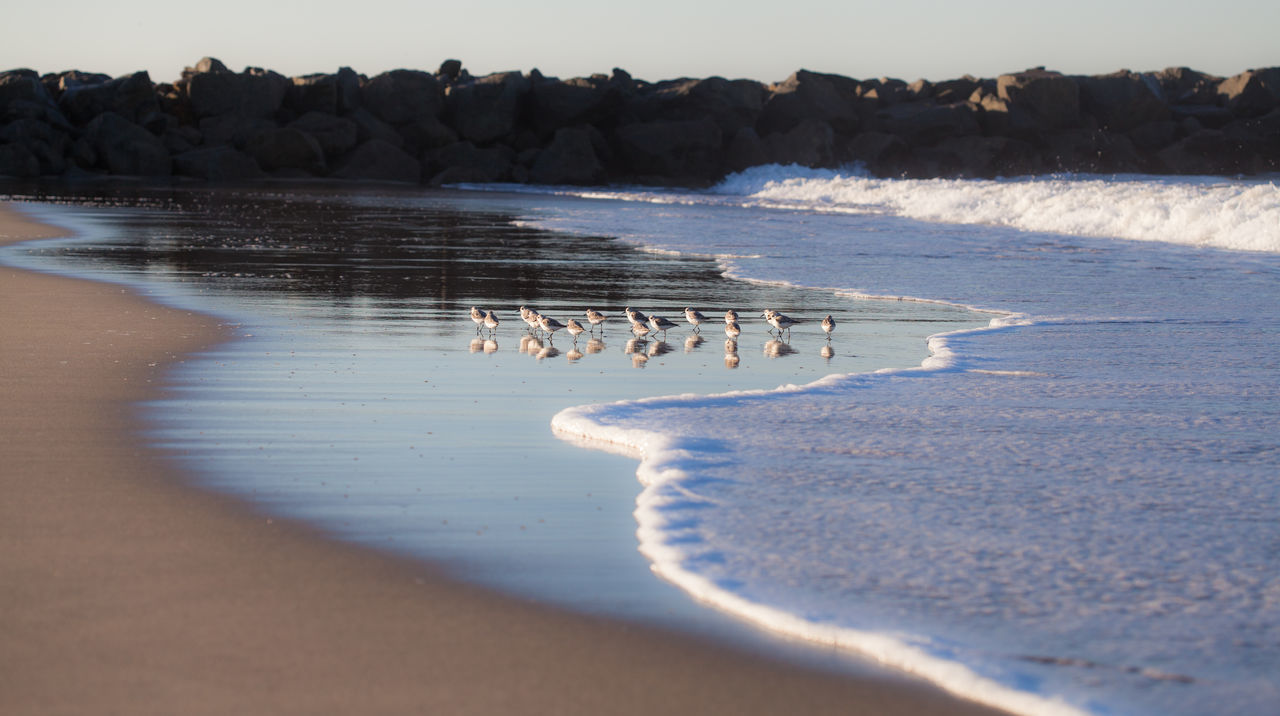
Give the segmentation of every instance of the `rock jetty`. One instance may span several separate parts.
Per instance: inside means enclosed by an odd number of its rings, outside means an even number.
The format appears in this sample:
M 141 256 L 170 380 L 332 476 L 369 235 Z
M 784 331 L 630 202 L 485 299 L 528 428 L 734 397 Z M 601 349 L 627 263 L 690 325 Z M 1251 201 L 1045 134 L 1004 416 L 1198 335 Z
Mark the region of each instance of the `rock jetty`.
M 574 79 L 546 77 L 536 70 L 473 77 L 454 59 L 434 71 L 394 70 L 370 78 L 345 67 L 335 73 L 288 77 L 254 66 L 235 73 L 215 58 L 204 58 L 173 83 L 153 83 L 145 71 L 120 77 L 77 71 L 41 75 L 25 68 L 0 73 L 0 176 L 81 178 L 106 175 L 233 182 L 270 178 L 316 178 L 417 183 L 502 182 L 590 185 L 616 182 L 700 186 L 750 166 L 773 163 L 828 167 L 859 163 L 883 177 L 990 177 L 1064 172 L 1246 175 L 1280 171 L 1280 68 L 1250 70 L 1226 79 L 1183 68 L 1077 77 L 1037 68 L 988 79 L 968 77 L 941 82 L 851 78 L 802 70 L 776 84 L 718 78 L 641 82 L 622 70 Z

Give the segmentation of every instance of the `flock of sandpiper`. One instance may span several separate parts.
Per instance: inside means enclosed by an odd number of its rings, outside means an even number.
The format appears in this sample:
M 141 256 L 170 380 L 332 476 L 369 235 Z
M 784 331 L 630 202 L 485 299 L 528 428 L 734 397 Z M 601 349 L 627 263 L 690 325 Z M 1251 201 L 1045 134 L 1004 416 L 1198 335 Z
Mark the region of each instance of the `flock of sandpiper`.
M 584 326 L 578 320 L 571 318 L 564 324 L 527 306 L 519 306 L 520 315 L 530 331 L 545 333 L 549 340 L 556 331 L 564 329 L 576 339 L 583 332 L 593 333 L 598 327 L 603 336 L 604 324 L 610 316 L 592 309 L 587 309 L 584 314 L 590 328 Z M 631 324 L 631 332 L 638 339 L 643 339 L 660 332 L 665 340 L 667 331 L 677 327 L 676 323 L 657 315 L 645 315 L 628 307 L 624 309 L 623 314 Z M 785 333 L 789 339 L 791 327 L 802 322 L 772 309 L 765 309 L 760 316 L 771 326 L 769 333 L 780 337 Z M 487 330 L 492 335 L 496 332 L 500 322 L 492 310 L 483 310 L 477 307 L 471 307 L 470 316 L 477 327 L 476 331 Z M 736 340 L 741 333 L 738 312 L 729 308 L 724 317 L 724 330 L 729 339 Z M 707 321 L 706 316 L 692 308 L 684 308 L 684 316 L 695 332 L 699 332 L 703 323 Z M 835 320 L 828 314 L 820 324 L 829 341 L 835 326 Z

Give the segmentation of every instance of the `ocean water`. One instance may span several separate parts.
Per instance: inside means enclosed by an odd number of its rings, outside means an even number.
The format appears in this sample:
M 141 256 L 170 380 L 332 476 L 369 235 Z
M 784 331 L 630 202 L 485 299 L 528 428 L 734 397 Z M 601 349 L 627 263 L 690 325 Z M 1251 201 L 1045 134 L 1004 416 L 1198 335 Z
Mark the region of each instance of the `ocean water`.
M 208 306 L 224 290 L 250 305 L 236 346 L 185 368 L 156 439 L 207 466 L 207 478 L 280 510 L 299 512 L 346 536 L 398 550 L 417 539 L 478 580 L 523 575 L 531 592 L 568 582 L 586 609 L 672 598 L 653 584 L 673 585 L 705 604 L 776 631 L 920 675 L 960 695 L 1022 713 L 1275 713 L 1280 702 L 1280 383 L 1280 189 L 1268 180 L 1069 177 L 1000 181 L 884 181 L 847 173 L 768 167 L 736 175 L 710 191 L 531 189 L 369 199 L 356 221 L 330 215 L 311 229 L 361 237 L 356 252 L 297 252 L 262 234 L 234 252 L 256 258 L 211 277 L 169 234 L 70 258 L 136 268 Z M 522 300 L 536 290 L 540 303 L 567 312 L 585 290 L 615 307 L 638 296 L 669 315 L 685 304 L 774 306 L 809 320 L 773 347 L 756 318 L 750 348 L 728 363 L 717 332 L 688 348 L 675 341 L 640 360 L 610 337 L 608 351 L 537 355 L 505 333 L 491 353 L 460 313 L 475 296 Z M 456 226 L 504 227 L 523 267 L 572 259 L 556 279 L 524 279 L 513 269 L 474 291 L 464 277 L 488 273 L 497 258 L 450 238 L 445 264 L 475 260 L 477 270 L 432 269 L 418 237 L 367 240 L 393 226 L 388 206 L 457 213 Z M 531 467 L 469 493 L 445 476 L 493 457 Z M 452 443 L 469 430 L 458 421 L 479 412 L 491 427 L 482 448 L 455 454 L 430 442 L 438 431 Z M 430 384 L 438 375 L 469 376 L 508 397 L 495 407 L 477 408 L 468 389 Z M 309 215 L 326 202 L 313 198 L 285 200 L 281 216 Z M 601 554 L 633 554 L 645 569 L 608 571 Z M 813 320 L 827 312 L 838 318 L 831 352 Z M 273 460 L 278 481 L 239 480 Z M 409 480 L 386 477 L 414 461 L 425 465 Z M 477 541 L 510 558 L 477 561 Z M 598 479 L 619 469 L 637 475 L 639 483 Z M 609 390 L 586 389 L 587 366 Z M 588 529 L 599 530 L 592 551 L 578 543 Z M 281 219 L 238 211 L 265 226 Z M 139 218 L 124 233 L 146 233 Z

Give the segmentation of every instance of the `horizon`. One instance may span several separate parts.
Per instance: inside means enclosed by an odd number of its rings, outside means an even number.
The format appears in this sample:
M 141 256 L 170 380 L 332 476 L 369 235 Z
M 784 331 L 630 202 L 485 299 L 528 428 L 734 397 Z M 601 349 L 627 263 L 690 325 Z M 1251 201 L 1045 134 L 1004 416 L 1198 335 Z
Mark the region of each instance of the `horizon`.
M 1071 7 L 1045 6 L 1029 18 L 1023 5 L 1005 0 L 987 0 L 961 7 L 924 0 L 911 0 L 887 7 L 825 8 L 813 0 L 796 0 L 783 8 L 757 2 L 689 4 L 655 0 L 642 13 L 625 8 L 601 8 L 581 0 L 559 0 L 532 7 L 506 0 L 491 0 L 464 8 L 451 5 L 409 5 L 399 0 L 368 0 L 356 17 L 338 0 L 264 5 L 228 0 L 210 17 L 193 18 L 156 0 L 142 0 L 106 6 L 71 0 L 70 5 L 25 5 L 11 9 L 8 35 L 0 45 L 0 70 L 30 69 L 43 75 L 75 70 L 121 76 L 145 69 L 154 83 L 172 82 L 203 57 L 216 57 L 234 72 L 257 66 L 289 77 L 334 72 L 343 65 L 369 77 L 397 68 L 434 72 L 445 59 L 458 59 L 473 77 L 511 70 L 564 78 L 610 73 L 615 66 L 644 81 L 714 77 L 776 83 L 802 69 L 860 79 L 945 80 L 969 76 L 989 78 L 1040 66 L 1069 75 L 1102 75 L 1124 70 L 1146 72 L 1181 66 L 1224 78 L 1262 67 L 1280 66 L 1280 47 L 1271 40 L 1271 29 L 1280 25 L 1280 4 L 1252 0 L 1223 0 L 1208 14 L 1188 2 L 1109 2 L 1085 0 Z M 180 31 L 184 22 L 199 22 L 201 40 L 194 43 Z M 54 32 L 14 32 L 29 27 L 54 28 Z

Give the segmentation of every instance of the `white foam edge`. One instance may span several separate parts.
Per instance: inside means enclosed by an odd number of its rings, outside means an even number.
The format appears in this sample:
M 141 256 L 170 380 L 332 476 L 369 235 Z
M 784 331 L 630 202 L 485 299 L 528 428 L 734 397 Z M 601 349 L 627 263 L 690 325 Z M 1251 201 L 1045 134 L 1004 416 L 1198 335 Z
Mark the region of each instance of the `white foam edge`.
M 642 487 L 635 513 L 639 551 L 649 559 L 654 573 L 689 593 L 694 599 L 780 634 L 862 655 L 883 665 L 919 677 L 959 697 L 1016 713 L 1052 716 L 1077 716 L 1086 713 L 1060 699 L 1018 690 L 978 674 L 964 664 L 932 654 L 921 645 L 930 643 L 926 637 L 878 632 L 814 622 L 778 608 L 748 600 L 681 566 L 684 555 L 678 548 L 665 544 L 662 487 L 674 486 L 691 475 L 677 466 L 688 459 L 689 452 L 676 446 L 676 439 L 654 430 L 605 425 L 592 418 L 596 413 L 621 407 L 689 404 L 753 396 L 804 393 L 891 376 L 923 375 L 945 370 L 1014 376 L 1022 372 L 964 369 L 948 338 L 1054 321 L 1031 321 L 1026 315 L 1003 312 L 985 327 L 960 330 L 928 336 L 929 356 L 916 368 L 884 369 L 866 374 L 833 374 L 802 386 L 786 385 L 770 390 L 737 391 L 713 395 L 684 394 L 572 407 L 561 411 L 550 420 L 554 435 L 571 443 L 639 459 L 636 476 Z

